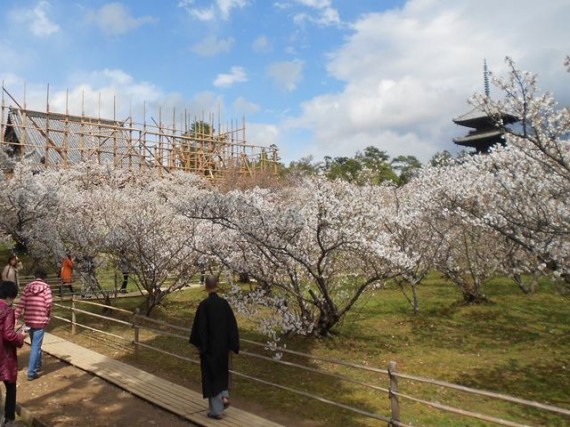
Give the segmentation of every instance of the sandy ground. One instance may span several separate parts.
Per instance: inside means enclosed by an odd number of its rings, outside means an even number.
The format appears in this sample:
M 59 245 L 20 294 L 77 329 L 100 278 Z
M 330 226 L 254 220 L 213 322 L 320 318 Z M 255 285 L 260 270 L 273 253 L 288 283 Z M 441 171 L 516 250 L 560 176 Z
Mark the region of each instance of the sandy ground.
M 172 427 L 188 427 L 194 424 L 139 398 L 99 378 L 50 356 L 44 354 L 44 370 L 40 378 L 28 382 L 26 373 L 29 351 L 29 347 L 25 345 L 18 351 L 19 367 L 17 390 L 17 402 L 47 425 L 55 427 L 113 427 L 139 426 Z

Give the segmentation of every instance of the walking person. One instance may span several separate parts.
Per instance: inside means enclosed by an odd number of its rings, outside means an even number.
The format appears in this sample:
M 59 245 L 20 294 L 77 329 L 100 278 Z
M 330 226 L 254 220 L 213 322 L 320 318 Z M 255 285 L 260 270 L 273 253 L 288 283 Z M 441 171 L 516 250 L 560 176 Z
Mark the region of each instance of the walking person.
M 202 254 L 198 259 L 198 263 L 197 264 L 200 271 L 200 285 L 204 285 L 205 281 L 206 265 L 205 258 Z
M 208 293 L 208 297 L 201 302 L 196 311 L 189 340 L 190 343 L 197 347 L 200 353 L 200 361 L 203 397 L 209 399 L 209 410 L 208 417 L 221 421 L 223 411 L 230 405 L 228 387 L 229 389 L 229 354 L 230 350 L 237 354 L 239 353 L 239 334 L 234 314 L 228 302 L 217 294 L 218 280 L 212 275 L 206 277 L 205 284 L 205 289 Z
M 128 262 L 122 251 L 120 256 L 118 266 L 122 274 L 123 278 L 123 279 L 120 290 L 121 293 L 126 293 L 127 291 L 127 287 L 129 276 L 129 269 Z
M 63 296 L 63 286 L 67 287 L 72 295 L 74 292 L 72 284 L 73 278 L 73 272 L 74 262 L 71 254 L 67 253 L 65 258 L 63 258 L 60 273 L 60 278 L 62 284 L 60 288 L 60 295 Z
M 2 425 L 6 427 L 14 425 L 16 409 L 16 396 L 17 390 L 16 385 L 18 368 L 17 355 L 17 348 L 21 348 L 24 342 L 24 333 L 14 331 L 15 321 L 15 316 L 12 304 L 18 293 L 18 287 L 14 282 L 8 281 L 2 281 L 0 285 L 0 329 L 1 333 L 0 348 L 0 380 L 3 381 L 6 389 L 6 396 L 4 410 L 4 422 Z
M 31 343 L 30 356 L 27 375 L 29 382 L 39 377 L 38 371 L 42 368 L 42 354 L 41 350 L 45 329 L 49 323 L 51 314 L 52 304 L 52 295 L 50 287 L 46 282 L 47 274 L 46 270 L 42 266 L 35 269 L 35 280 L 26 285 L 22 296 L 16 309 L 15 316 L 17 321 L 23 312 L 25 325 L 30 328 L 29 332 Z
M 19 275 L 18 277 L 19 272 L 22 268 L 22 264 L 19 259 L 17 255 L 13 254 L 10 257 L 6 266 L 2 269 L 1 280 L 4 281 L 9 281 L 14 283 L 19 287 Z

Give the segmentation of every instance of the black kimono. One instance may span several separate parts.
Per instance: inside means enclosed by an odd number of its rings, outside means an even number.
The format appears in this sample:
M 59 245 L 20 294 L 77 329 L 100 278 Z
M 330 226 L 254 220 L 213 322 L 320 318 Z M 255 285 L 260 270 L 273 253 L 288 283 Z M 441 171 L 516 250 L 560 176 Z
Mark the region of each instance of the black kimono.
M 200 353 L 203 398 L 213 397 L 228 389 L 229 377 L 229 350 L 239 354 L 239 336 L 236 319 L 228 302 L 214 293 L 210 293 L 208 297 L 199 304 L 195 316 L 190 336 L 189 342 L 197 347 Z

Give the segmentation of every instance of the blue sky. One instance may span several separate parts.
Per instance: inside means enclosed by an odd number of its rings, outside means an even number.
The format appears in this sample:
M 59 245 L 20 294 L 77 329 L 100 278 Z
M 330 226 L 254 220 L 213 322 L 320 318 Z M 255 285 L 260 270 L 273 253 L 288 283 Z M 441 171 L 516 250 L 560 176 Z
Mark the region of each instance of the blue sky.
M 452 123 L 450 119 L 470 110 L 467 101 L 473 92 L 483 90 L 483 58 L 494 72 L 505 72 L 505 57 L 510 55 L 521 68 L 538 73 L 542 88 L 553 91 L 564 106 L 570 102 L 569 77 L 563 66 L 564 56 L 570 53 L 570 3 L 566 0 L 405 0 L 127 0 L 114 2 L 98 0 L 3 0 L 0 21 L 0 75 L 6 88 L 21 104 L 25 98 L 28 108 L 45 109 L 46 89 L 50 85 L 50 110 L 64 112 L 67 90 L 70 114 L 81 114 L 81 98 L 86 112 L 112 118 L 114 107 L 118 118 L 141 115 L 145 103 L 148 121 L 173 109 L 196 115 L 221 112 L 223 122 L 247 120 L 247 141 L 256 145 L 277 144 L 284 163 L 311 155 L 318 161 L 325 156 L 351 156 L 371 144 L 393 155 L 414 155 L 425 162 L 438 151 L 456 149 L 450 139 L 466 132 Z

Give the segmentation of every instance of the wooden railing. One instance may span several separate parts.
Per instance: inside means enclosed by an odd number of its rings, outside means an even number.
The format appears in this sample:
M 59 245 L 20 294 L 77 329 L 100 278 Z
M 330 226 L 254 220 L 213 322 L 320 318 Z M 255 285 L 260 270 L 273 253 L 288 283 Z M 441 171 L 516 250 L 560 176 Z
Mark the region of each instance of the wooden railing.
M 515 427 L 524 427 L 528 425 L 427 400 L 401 391 L 399 379 L 432 385 L 461 392 L 516 404 L 555 414 L 570 422 L 570 410 L 489 391 L 481 390 L 446 382 L 398 372 L 396 361 L 389 362 L 387 370 L 348 362 L 336 359 L 319 357 L 280 347 L 272 347 L 271 352 L 292 355 L 314 361 L 329 363 L 370 373 L 386 375 L 386 386 L 380 386 L 339 374 L 328 372 L 311 367 L 250 351 L 240 351 L 241 355 L 311 372 L 384 393 L 390 400 L 390 414 L 378 414 L 299 389 L 265 380 L 233 369 L 229 371 L 233 375 L 293 393 L 373 419 L 385 422 L 389 426 L 405 427 L 409 425 L 401 421 L 401 401 L 406 400 L 442 411 L 468 418 L 476 419 L 499 425 Z M 199 365 L 198 359 L 188 357 L 170 352 L 144 342 L 141 338 L 141 331 L 145 330 L 159 335 L 183 340 L 187 345 L 190 329 L 149 318 L 138 313 L 89 301 L 81 300 L 73 297 L 70 304 L 56 303 L 56 307 L 70 312 L 70 319 L 55 314 L 54 318 L 70 324 L 72 333 L 76 333 L 76 328 L 80 327 L 121 340 L 132 343 L 135 355 L 139 354 L 142 349 L 146 349 Z M 132 336 L 124 336 L 94 328 L 77 322 L 77 314 L 83 314 L 87 316 L 113 322 L 132 330 Z M 107 313 L 113 312 L 124 316 L 127 320 L 122 320 L 78 308 L 79 304 L 102 308 Z M 242 338 L 241 342 L 267 350 L 269 345 Z

